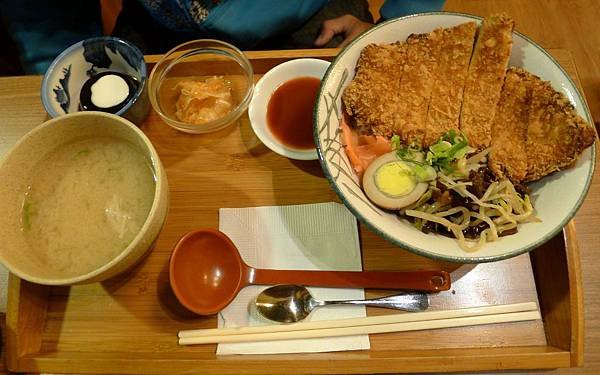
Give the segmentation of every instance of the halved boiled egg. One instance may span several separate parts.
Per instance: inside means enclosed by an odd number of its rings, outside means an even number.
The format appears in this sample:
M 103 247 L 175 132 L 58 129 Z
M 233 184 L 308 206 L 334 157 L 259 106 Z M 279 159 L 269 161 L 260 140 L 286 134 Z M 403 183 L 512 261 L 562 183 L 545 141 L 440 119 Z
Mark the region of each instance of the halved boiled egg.
M 395 151 L 383 155 L 374 160 L 365 171 L 363 178 L 363 188 L 368 198 L 375 204 L 385 209 L 397 210 L 410 205 L 418 200 L 428 189 L 428 181 L 435 179 L 436 174 L 433 168 L 419 161 L 411 162 L 400 159 Z

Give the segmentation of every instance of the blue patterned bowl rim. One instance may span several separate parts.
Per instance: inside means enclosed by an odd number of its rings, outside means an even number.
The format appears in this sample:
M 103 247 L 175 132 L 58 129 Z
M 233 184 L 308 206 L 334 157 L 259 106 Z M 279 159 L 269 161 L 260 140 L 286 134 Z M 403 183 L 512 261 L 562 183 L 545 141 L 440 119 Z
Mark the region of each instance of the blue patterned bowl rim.
M 40 96 L 46 112 L 53 118 L 63 115 L 56 112 L 50 103 L 47 95 L 50 75 L 64 58 L 83 46 L 83 42 L 91 42 L 111 40 L 115 42 L 123 45 L 132 50 L 134 54 L 142 63 L 136 68 L 140 74 L 140 84 L 133 98 L 120 110 L 115 114 L 119 116 L 127 112 L 142 94 L 145 88 L 147 79 L 147 67 L 144 58 L 144 56 L 138 47 L 120 38 L 108 36 L 103 36 L 99 37 L 94 37 L 77 42 L 67 48 L 56 57 L 46 71 L 42 83 Z

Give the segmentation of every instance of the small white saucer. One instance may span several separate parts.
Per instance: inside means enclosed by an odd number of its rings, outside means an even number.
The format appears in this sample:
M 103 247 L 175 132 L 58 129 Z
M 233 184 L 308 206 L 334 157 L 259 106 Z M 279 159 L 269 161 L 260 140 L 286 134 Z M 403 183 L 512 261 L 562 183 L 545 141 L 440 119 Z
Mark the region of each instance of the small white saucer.
M 263 144 L 273 151 L 281 155 L 292 159 L 301 160 L 316 160 L 318 157 L 316 149 L 302 150 L 293 149 L 285 146 L 276 139 L 270 131 L 267 124 L 267 107 L 272 94 L 281 84 L 292 79 L 300 77 L 313 77 L 322 79 L 330 64 L 329 62 L 323 60 L 308 58 L 302 58 L 288 61 L 277 66 L 268 71 L 258 82 L 255 88 L 253 97 L 249 105 L 248 114 L 253 131 Z

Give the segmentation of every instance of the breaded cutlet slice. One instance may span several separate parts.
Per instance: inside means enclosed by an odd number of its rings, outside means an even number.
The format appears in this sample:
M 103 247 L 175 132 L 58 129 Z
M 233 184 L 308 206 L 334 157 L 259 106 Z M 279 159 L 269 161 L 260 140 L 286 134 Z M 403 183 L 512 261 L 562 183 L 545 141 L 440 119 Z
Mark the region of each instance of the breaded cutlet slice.
M 388 109 L 399 113 L 394 124 L 394 134 L 399 135 L 402 141 L 406 144 L 422 145 L 425 138 L 428 108 L 434 82 L 433 78 L 437 63 L 437 56 L 441 45 L 442 29 L 437 29 L 427 34 L 412 34 L 407 39 L 407 56 L 399 90 L 396 94 L 398 98 L 397 107 Z
M 492 127 L 491 151 L 488 165 L 498 179 L 507 178 L 514 182 L 521 182 L 526 176 L 528 168 L 527 137 L 532 98 L 533 83 L 530 74 L 522 69 L 511 67 L 507 71 L 504 83 Z
M 369 44 L 362 50 L 357 63 L 355 76 L 350 84 L 345 90 L 342 97 L 347 113 L 354 118 L 358 133 L 380 135 L 388 137 L 392 135 L 393 125 L 397 120 L 398 112 L 393 110 L 397 105 L 397 100 L 403 68 L 406 58 L 406 44 L 398 42 L 390 44 Z
M 491 140 L 491 127 L 504 80 L 507 66 L 510 56 L 512 45 L 512 32 L 515 21 L 503 15 L 497 15 L 485 19 L 479 33 L 470 64 L 465 85 L 463 102 L 461 111 L 460 128 L 468 138 L 470 145 L 477 149 L 483 149 L 489 147 Z
M 573 106 L 564 94 L 555 90 L 549 83 L 528 72 L 533 83 L 532 98 L 527 136 L 526 151 L 528 158 L 528 167 L 525 182 L 535 181 L 551 173 L 572 165 L 586 148 L 593 144 L 596 138 L 595 129 L 577 114 Z
M 424 142 L 426 147 L 434 143 L 444 134 L 452 129 L 458 130 L 465 81 L 473 49 L 475 36 L 477 29 L 477 23 L 469 22 L 450 28 L 443 29 L 437 67 L 434 74 L 434 83 L 428 109 Z

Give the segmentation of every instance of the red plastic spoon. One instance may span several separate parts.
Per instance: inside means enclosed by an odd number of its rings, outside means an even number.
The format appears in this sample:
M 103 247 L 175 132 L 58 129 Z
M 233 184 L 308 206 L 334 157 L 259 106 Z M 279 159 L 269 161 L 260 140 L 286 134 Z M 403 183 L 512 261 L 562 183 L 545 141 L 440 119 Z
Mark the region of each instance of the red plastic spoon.
M 186 308 L 200 315 L 208 315 L 217 313 L 227 306 L 244 287 L 253 284 L 259 285 L 292 284 L 308 286 L 378 288 L 383 289 L 399 289 L 429 291 L 449 290 L 451 284 L 449 274 L 444 271 L 418 271 L 404 272 L 370 271 L 316 271 L 256 269 L 245 264 L 233 242 L 222 232 L 212 229 L 200 229 L 189 233 L 182 237 L 175 247 L 171 256 L 169 268 L 171 286 L 177 298 Z

